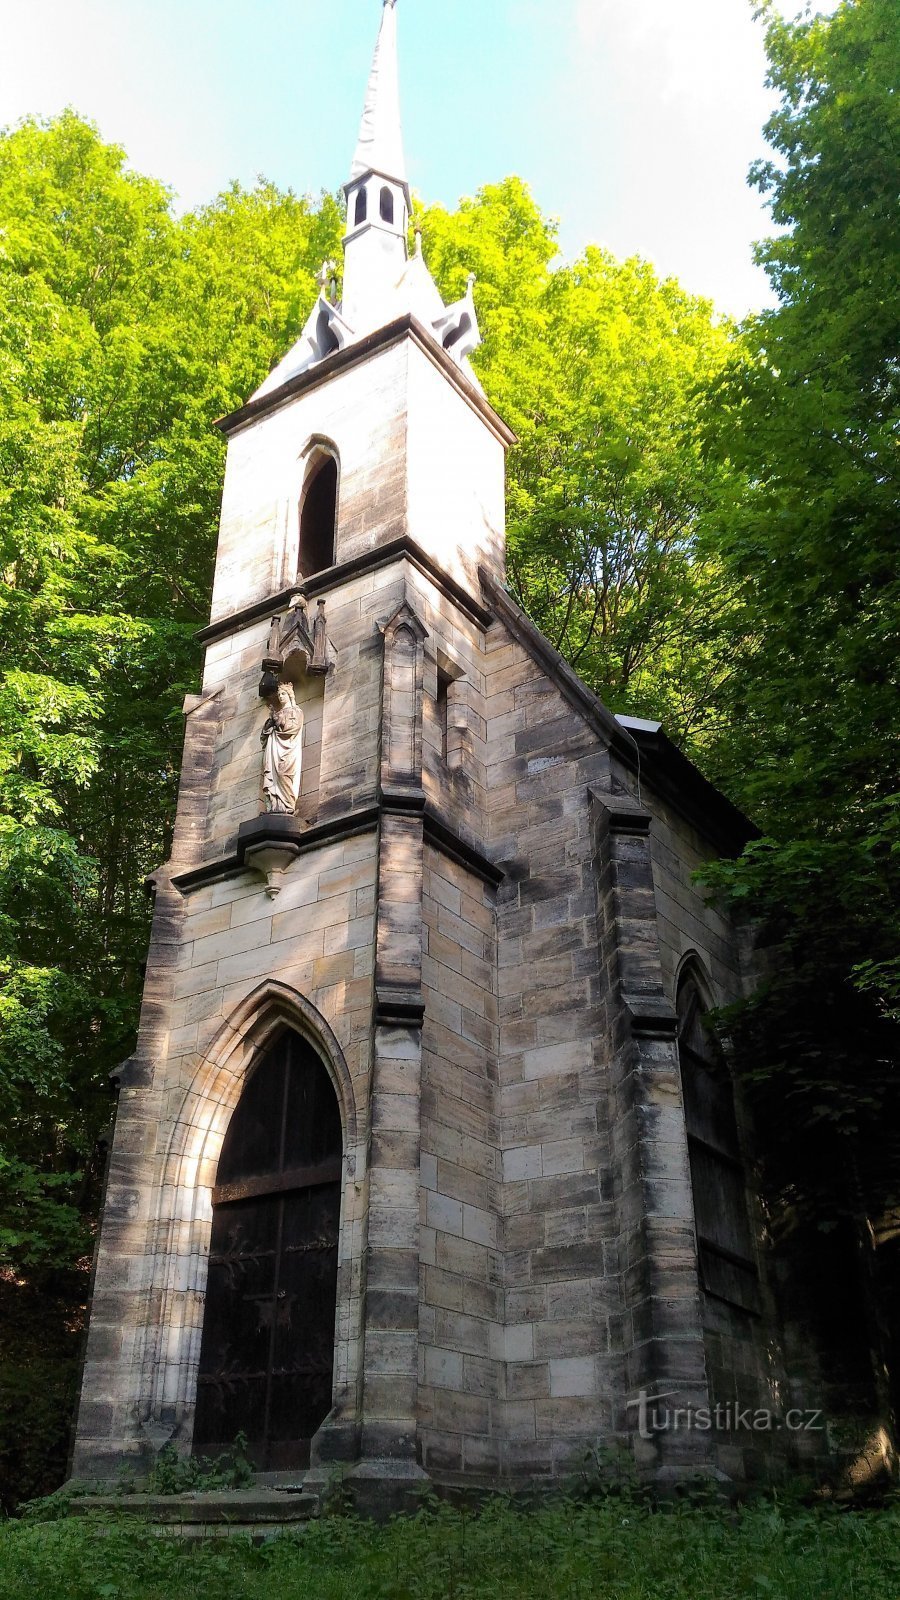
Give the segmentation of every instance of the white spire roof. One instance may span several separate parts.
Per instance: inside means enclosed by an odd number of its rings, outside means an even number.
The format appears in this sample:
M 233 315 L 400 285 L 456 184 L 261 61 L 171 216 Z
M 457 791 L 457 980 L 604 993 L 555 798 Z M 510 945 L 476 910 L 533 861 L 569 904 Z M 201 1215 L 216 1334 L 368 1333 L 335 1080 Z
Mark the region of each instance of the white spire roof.
M 380 209 L 380 194 L 376 193 L 358 218 L 353 197 L 345 241 L 344 300 L 338 307 L 326 290 L 333 265 L 327 262 L 320 277 L 321 293 L 298 340 L 256 391 L 254 398 L 273 392 L 313 367 L 395 320 L 411 314 L 431 335 L 477 389 L 481 388 L 468 358 L 481 342 L 472 290 L 475 277 L 471 275 L 465 297 L 447 307 L 422 257 L 420 233 L 412 259 L 407 255 L 407 226 L 410 201 L 401 132 L 395 0 L 383 0 L 382 21 L 369 81 L 359 139 L 347 190 L 372 173 L 405 192 L 387 217 Z M 365 202 L 365 191 L 374 185 L 359 183 Z M 381 181 L 375 181 L 374 190 L 381 190 Z
M 356 150 L 351 168 L 351 182 L 372 171 L 407 185 L 406 167 L 402 136 L 397 49 L 396 0 L 383 0 L 382 22 L 373 60 Z

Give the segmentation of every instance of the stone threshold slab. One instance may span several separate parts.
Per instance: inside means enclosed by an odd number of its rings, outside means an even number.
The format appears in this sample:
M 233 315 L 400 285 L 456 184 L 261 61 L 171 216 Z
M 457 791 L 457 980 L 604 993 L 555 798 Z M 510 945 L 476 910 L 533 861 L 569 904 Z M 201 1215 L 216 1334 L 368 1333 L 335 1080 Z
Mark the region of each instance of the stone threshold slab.
M 287 1527 L 308 1521 L 319 1515 L 320 1504 L 318 1495 L 302 1492 L 267 1488 L 250 1490 L 204 1491 L 165 1496 L 148 1493 L 113 1495 L 85 1495 L 72 1499 L 70 1515 L 110 1517 L 129 1516 L 164 1527 L 189 1530 L 206 1529 L 212 1537 L 219 1530 L 243 1531 Z

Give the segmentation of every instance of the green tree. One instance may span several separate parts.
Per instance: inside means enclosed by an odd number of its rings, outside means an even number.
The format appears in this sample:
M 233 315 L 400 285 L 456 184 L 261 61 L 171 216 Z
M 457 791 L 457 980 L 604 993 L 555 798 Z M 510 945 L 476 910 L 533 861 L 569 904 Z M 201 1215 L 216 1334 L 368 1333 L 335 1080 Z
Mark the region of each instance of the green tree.
M 721 780 L 767 830 L 736 864 L 720 866 L 714 881 L 755 918 L 767 956 L 767 978 L 754 999 L 729 1020 L 738 1065 L 752 1086 L 763 1134 L 769 1199 L 780 1229 L 829 1228 L 881 1241 L 882 1287 L 872 1300 L 876 1320 L 897 1290 L 897 1264 L 888 1272 L 900 1224 L 900 1154 L 895 1135 L 900 1106 L 900 918 L 900 777 L 896 728 L 900 626 L 896 470 L 900 325 L 900 261 L 895 202 L 900 184 L 900 14 L 892 0 L 845 0 L 832 17 L 785 22 L 768 3 L 764 8 L 771 83 L 781 99 L 765 132 L 775 154 L 753 174 L 782 231 L 759 247 L 779 302 L 744 329 L 751 359 L 712 392 L 712 448 L 738 468 L 745 485 L 719 528 L 716 544 L 744 613 L 752 620 L 727 685 L 727 732 L 715 753 Z
M 427 257 L 446 297 L 461 294 L 468 269 L 478 273 L 477 302 L 485 340 L 474 361 L 493 401 L 520 436 L 508 466 L 509 582 L 534 620 L 612 709 L 659 716 L 673 735 L 699 744 L 715 722 L 718 690 L 734 647 L 736 614 L 714 550 L 700 548 L 701 532 L 735 477 L 728 463 L 703 459 L 703 401 L 708 388 L 741 353 L 735 332 L 706 302 L 691 296 L 638 259 L 621 262 L 593 246 L 572 266 L 557 262 L 556 234 L 518 179 L 487 187 L 451 215 L 434 207 L 422 219 Z
M 72 1388 L 63 1347 L 73 1356 L 79 1302 L 83 1302 L 102 1165 L 100 1142 L 112 1114 L 108 1077 L 132 1046 L 149 925 L 142 880 L 167 854 L 181 750 L 180 700 L 195 683 L 198 656 L 192 635 L 208 613 L 224 450 L 212 419 L 244 400 L 299 331 L 315 293 L 314 273 L 339 242 L 341 213 L 330 196 L 315 205 L 262 184 L 250 194 L 235 187 L 201 212 L 177 221 L 164 187 L 127 170 L 123 153 L 70 111 L 47 126 L 31 121 L 0 139 L 0 1005 L 0 1321 L 21 1333 L 3 1348 L 0 1418 L 21 1411 L 21 1395 L 46 1382 L 34 1366 L 42 1346 L 22 1308 L 50 1322 L 61 1398 Z M 31 1420 L 44 1443 L 17 1460 L 20 1493 L 35 1490 L 60 1453 L 64 1415 L 46 1404 Z M 9 1453 L 0 1447 L 0 1478 Z

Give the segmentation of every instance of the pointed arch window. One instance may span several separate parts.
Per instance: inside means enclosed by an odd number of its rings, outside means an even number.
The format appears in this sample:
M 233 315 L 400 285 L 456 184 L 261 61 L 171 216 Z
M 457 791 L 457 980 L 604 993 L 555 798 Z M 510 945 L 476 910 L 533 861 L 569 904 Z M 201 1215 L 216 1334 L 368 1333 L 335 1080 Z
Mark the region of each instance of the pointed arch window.
M 338 463 L 335 455 L 323 449 L 317 449 L 309 461 L 300 508 L 298 578 L 308 578 L 334 565 L 338 486 Z
M 250 1457 L 262 1471 L 308 1465 L 310 1440 L 329 1412 L 332 1401 L 343 1131 L 336 1095 L 325 1065 L 310 1044 L 288 1029 L 264 1055 L 248 1081 L 228 1127 L 217 1169 L 194 1433 L 194 1452 L 212 1453 L 232 1443 L 238 1431 L 247 1434 Z
M 367 220 L 368 203 L 367 190 L 363 186 L 356 195 L 354 211 L 354 225 L 359 226 Z
M 696 968 L 690 964 L 681 975 L 677 994 L 678 1042 L 701 1280 L 706 1292 L 747 1312 L 760 1311 L 757 1263 L 747 1201 L 746 1178 L 736 1120 L 733 1087 L 726 1063 L 708 1021 L 710 1002 Z
M 381 188 L 380 195 L 380 216 L 382 221 L 389 225 L 393 225 L 395 216 L 393 191 L 386 185 Z

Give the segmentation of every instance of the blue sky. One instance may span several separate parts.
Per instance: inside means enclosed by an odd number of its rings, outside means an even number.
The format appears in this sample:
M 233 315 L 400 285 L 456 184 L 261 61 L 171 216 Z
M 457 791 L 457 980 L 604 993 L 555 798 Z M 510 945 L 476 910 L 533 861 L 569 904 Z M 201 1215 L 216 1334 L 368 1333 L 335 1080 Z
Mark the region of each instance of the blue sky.
M 515 171 L 529 183 L 543 209 L 559 219 L 562 250 L 568 257 L 595 241 L 623 256 L 638 253 L 734 315 L 768 302 L 766 279 L 751 263 L 751 242 L 768 231 L 767 214 L 746 181 L 747 166 L 765 150 L 761 129 L 772 103 L 753 0 L 398 0 L 404 126 L 411 180 L 424 199 L 454 205 L 458 197 Z M 25 114 L 52 115 L 68 103 L 97 123 L 104 137 L 124 144 L 132 165 L 169 183 L 185 208 L 207 201 L 234 177 L 250 184 L 258 173 L 303 193 L 337 187 L 347 175 L 380 13 L 380 0 L 1 0 L 0 124 L 11 125 Z M 795 15 L 800 0 L 778 0 L 785 14 Z

